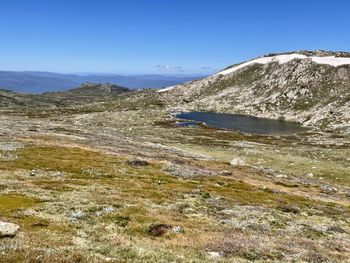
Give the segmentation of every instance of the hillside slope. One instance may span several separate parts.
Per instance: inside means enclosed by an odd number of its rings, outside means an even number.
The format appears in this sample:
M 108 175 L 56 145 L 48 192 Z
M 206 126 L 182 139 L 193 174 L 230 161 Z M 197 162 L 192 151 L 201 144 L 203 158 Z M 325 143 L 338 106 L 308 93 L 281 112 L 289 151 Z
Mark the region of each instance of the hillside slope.
M 175 104 L 175 110 L 197 110 L 246 114 L 277 119 L 282 118 L 287 120 L 300 122 L 304 125 L 322 128 L 345 128 L 350 126 L 350 53 L 343 52 L 309 51 L 302 51 L 280 54 L 271 54 L 244 63 L 233 65 L 218 73 L 205 79 L 180 85 L 161 93 L 168 100 Z
M 14 92 L 6 90 L 0 90 L 0 107 L 19 107 L 23 106 L 28 107 L 52 107 L 72 105 L 84 103 L 91 102 L 103 101 L 112 99 L 122 94 L 126 93 L 130 91 L 129 89 L 112 84 L 107 83 L 103 84 L 99 83 L 84 83 L 78 87 L 73 89 L 62 92 L 52 92 L 44 93 L 40 95 L 36 95 L 21 93 Z
M 47 99 L 44 98 L 40 96 L 30 95 L 31 94 L 18 93 L 6 90 L 0 89 L 0 107 L 15 107 L 19 106 L 34 107 L 50 107 L 55 105 L 55 101 Z
M 124 87 L 119 86 L 114 84 L 106 83 L 91 83 L 87 82 L 80 85 L 79 87 L 65 91 L 59 92 L 53 92 L 43 93 L 42 96 L 49 98 L 55 97 L 69 99 L 82 99 L 84 98 L 95 99 L 103 97 L 104 98 L 112 97 L 129 91 L 129 89 Z

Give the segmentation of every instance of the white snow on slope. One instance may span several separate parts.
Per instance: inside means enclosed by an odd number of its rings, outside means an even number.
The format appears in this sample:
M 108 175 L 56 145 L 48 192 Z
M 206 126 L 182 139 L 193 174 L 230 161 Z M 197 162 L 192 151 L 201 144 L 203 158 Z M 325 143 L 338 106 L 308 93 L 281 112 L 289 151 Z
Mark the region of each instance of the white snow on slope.
M 170 86 L 156 91 L 158 93 L 160 93 L 168 91 L 173 89 L 177 86 Z
M 327 57 L 311 57 L 312 61 L 319 64 L 327 64 L 335 67 L 343 65 L 349 65 L 350 63 L 350 58 L 346 57 L 348 58 L 340 57 L 329 56 Z
M 266 57 L 258 58 L 241 64 L 237 66 L 224 70 L 215 74 L 214 76 L 219 75 L 226 75 L 253 64 L 266 64 L 274 62 L 279 62 L 277 63 L 283 64 L 288 62 L 294 59 L 310 59 L 314 62 L 320 64 L 325 64 L 330 65 L 336 67 L 342 65 L 350 65 L 350 58 L 330 56 L 326 57 L 319 57 L 313 56 L 309 57 L 305 55 L 293 53 L 294 54 L 276 55 L 278 56 Z

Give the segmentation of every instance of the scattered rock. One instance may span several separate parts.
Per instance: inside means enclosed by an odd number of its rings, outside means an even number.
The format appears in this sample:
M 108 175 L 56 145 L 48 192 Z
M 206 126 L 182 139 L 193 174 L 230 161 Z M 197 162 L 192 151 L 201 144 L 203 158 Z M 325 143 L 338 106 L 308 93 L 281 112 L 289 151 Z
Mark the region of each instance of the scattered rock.
M 14 154 L 7 152 L 3 152 L 5 153 L 0 153 L 0 159 L 6 161 L 12 161 L 18 159 L 18 156 L 15 154 Z
M 16 142 L 0 142 L 0 150 L 3 151 L 16 151 L 16 150 L 21 148 L 24 146 L 20 143 Z
M 64 176 L 64 172 L 59 171 L 55 171 L 49 174 L 53 177 L 63 177 Z
M 32 177 L 33 177 L 37 176 L 38 172 L 35 170 L 31 170 L 28 175 Z
M 235 158 L 231 160 L 230 164 L 234 166 L 243 166 L 245 165 L 245 161 L 239 158 Z
M 149 162 L 144 160 L 135 159 L 133 160 L 127 160 L 126 163 L 127 164 L 131 166 L 147 166 L 151 164 Z
M 330 185 L 321 185 L 320 189 L 322 193 L 329 194 L 333 194 L 338 192 L 338 189 Z
M 115 211 L 116 209 L 114 207 L 110 206 L 111 207 L 104 207 L 101 211 L 97 211 L 96 214 L 98 216 L 102 216 L 100 215 L 111 213 Z
M 172 232 L 177 233 L 183 233 L 184 231 L 184 229 L 183 228 L 179 226 L 175 226 L 174 228 L 173 226 Z
M 74 220 L 78 220 L 83 218 L 84 216 L 84 212 L 80 210 L 74 210 L 76 211 L 72 211 L 69 215 L 70 218 Z
M 145 231 L 153 236 L 157 236 L 156 237 L 164 235 L 165 233 L 174 229 L 174 227 L 170 225 L 166 224 L 151 224 Z
M 278 178 L 288 178 L 288 176 L 283 174 L 279 174 L 274 177 Z
M 225 170 L 224 170 L 220 172 L 220 175 L 223 176 L 228 176 L 232 175 L 232 172 Z
M 224 253 L 222 252 L 212 251 L 208 251 L 207 254 L 211 257 L 220 257 L 224 256 Z
M 306 177 L 311 178 L 315 177 L 314 176 L 314 174 L 313 173 L 310 173 L 306 174 Z
M 115 211 L 115 208 L 110 206 L 111 207 L 106 207 L 102 210 L 105 211 L 106 213 L 110 213 Z
M 19 225 L 7 222 L 0 221 L 0 238 L 3 237 L 11 237 L 15 236 L 16 232 L 18 231 L 20 227 Z

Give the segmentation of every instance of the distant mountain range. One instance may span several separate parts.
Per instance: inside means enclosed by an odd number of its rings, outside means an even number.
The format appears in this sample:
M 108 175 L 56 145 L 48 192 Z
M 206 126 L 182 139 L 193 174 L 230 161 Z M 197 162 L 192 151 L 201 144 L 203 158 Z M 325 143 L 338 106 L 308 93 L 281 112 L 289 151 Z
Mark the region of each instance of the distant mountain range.
M 48 72 L 27 71 L 23 72 L 7 71 L 0 71 L 0 88 L 12 91 L 30 93 L 36 94 L 46 92 L 62 91 L 74 88 L 86 82 L 101 83 L 109 83 L 129 88 L 129 89 L 160 88 L 168 86 L 175 85 L 189 81 L 203 78 L 203 76 L 181 76 L 151 75 L 130 75 L 128 76 L 112 74 L 91 74 L 87 75 L 69 74 L 54 73 Z

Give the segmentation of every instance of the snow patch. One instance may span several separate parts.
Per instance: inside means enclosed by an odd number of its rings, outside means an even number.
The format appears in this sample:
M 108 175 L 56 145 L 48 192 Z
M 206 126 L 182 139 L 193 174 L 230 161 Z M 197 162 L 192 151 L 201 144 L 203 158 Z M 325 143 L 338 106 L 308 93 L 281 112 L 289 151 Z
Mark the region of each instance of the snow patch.
M 156 91 L 158 93 L 160 93 L 168 91 L 173 89 L 177 87 L 175 86 L 170 86 Z
M 327 64 L 335 67 L 343 65 L 349 65 L 350 63 L 350 58 L 337 57 L 333 56 L 330 56 L 326 57 L 311 57 L 312 61 L 319 64 Z
M 294 54 L 276 55 L 278 56 L 266 57 L 258 58 L 241 64 L 217 73 L 213 76 L 222 75 L 226 75 L 253 64 L 266 64 L 274 62 L 278 62 L 279 64 L 283 64 L 295 59 L 310 59 L 314 62 L 318 64 L 325 64 L 330 65 L 335 67 L 343 65 L 350 65 L 350 58 L 330 56 L 325 57 L 321 57 L 313 56 L 309 57 L 305 55 L 293 53 Z

